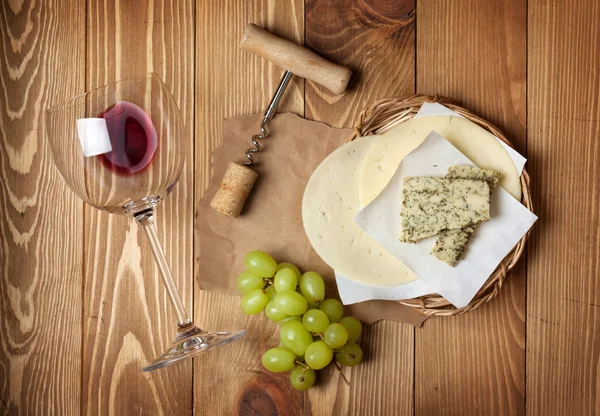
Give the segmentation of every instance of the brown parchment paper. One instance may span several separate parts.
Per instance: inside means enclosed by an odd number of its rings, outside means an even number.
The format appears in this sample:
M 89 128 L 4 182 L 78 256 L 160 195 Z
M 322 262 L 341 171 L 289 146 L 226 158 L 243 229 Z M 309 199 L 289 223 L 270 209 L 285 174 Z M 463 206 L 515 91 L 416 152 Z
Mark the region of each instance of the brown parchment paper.
M 343 143 L 351 133 L 351 129 L 335 129 L 324 124 L 305 120 L 293 114 L 279 114 L 269 124 L 269 137 L 261 142 L 263 151 L 257 154 L 254 168 L 259 176 L 239 218 L 230 218 L 220 214 L 210 207 L 210 202 L 217 189 L 230 161 L 242 163 L 244 159 L 244 151 L 250 146 L 250 137 L 260 131 L 261 114 L 225 119 L 224 124 L 224 137 L 220 146 L 212 154 L 212 174 L 209 187 L 198 207 L 195 235 L 199 270 L 197 278 L 200 288 L 232 294 L 236 293 L 236 277 L 244 270 L 243 259 L 247 251 L 260 250 L 268 252 L 279 262 L 285 261 L 295 263 L 303 272 L 310 270 L 320 273 L 326 281 L 328 297 L 338 297 L 333 270 L 323 262 L 312 248 L 304 231 L 301 215 L 301 202 L 305 187 L 312 173 L 324 158 Z M 369 324 L 382 319 L 394 320 L 420 326 L 426 318 L 410 308 L 391 301 L 376 300 L 345 306 L 347 312 Z

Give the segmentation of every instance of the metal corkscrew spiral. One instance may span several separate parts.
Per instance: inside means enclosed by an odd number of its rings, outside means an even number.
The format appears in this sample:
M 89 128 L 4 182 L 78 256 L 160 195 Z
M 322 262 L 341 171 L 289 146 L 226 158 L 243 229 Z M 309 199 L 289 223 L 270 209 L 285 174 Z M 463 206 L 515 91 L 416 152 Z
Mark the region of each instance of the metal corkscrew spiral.
M 262 147 L 259 141 L 268 137 L 267 122 L 274 116 L 277 107 L 289 82 L 293 75 L 293 73 L 289 71 L 285 71 L 278 87 L 273 97 L 270 102 L 260 126 L 261 130 L 261 133 L 253 136 L 251 140 L 254 147 L 246 150 L 245 155 L 248 160 L 243 164 L 246 166 L 250 166 L 255 163 L 253 154 L 260 152 Z
M 260 142 L 257 141 L 264 139 L 268 137 L 268 132 L 266 128 L 266 122 L 269 120 L 265 117 L 262 121 L 260 126 L 261 130 L 261 134 L 259 134 L 252 136 L 252 143 L 254 147 L 246 150 L 245 154 L 248 161 L 244 162 L 244 165 L 251 166 L 254 162 L 254 158 L 251 154 L 260 152 L 262 148 Z

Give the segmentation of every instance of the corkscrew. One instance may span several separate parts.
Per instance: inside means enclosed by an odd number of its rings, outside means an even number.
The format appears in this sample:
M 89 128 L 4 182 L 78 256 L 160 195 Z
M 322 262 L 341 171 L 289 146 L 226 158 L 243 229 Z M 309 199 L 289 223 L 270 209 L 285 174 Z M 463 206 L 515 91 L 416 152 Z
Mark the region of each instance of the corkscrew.
M 344 92 L 352 74 L 350 69 L 330 62 L 311 51 L 288 40 L 279 37 L 253 24 L 248 24 L 239 46 L 243 50 L 260 56 L 285 69 L 279 85 L 267 108 L 260 125 L 261 133 L 251 137 L 253 147 L 245 151 L 246 161 L 242 164 L 231 162 L 211 203 L 212 207 L 220 213 L 234 218 L 238 217 L 258 175 L 251 167 L 256 162 L 255 157 L 262 149 L 260 141 L 268 137 L 268 122 L 274 117 L 278 105 L 293 75 L 313 81 L 324 86 L 334 93 L 339 94 Z
M 261 133 L 253 136 L 251 140 L 254 147 L 247 150 L 246 154 L 247 161 L 243 164 L 250 167 L 254 162 L 253 154 L 261 151 L 261 146 L 258 140 L 262 140 L 268 137 L 267 122 L 275 115 L 277 107 L 289 82 L 294 74 L 286 69 L 283 75 L 279 85 L 267 108 L 260 126 Z

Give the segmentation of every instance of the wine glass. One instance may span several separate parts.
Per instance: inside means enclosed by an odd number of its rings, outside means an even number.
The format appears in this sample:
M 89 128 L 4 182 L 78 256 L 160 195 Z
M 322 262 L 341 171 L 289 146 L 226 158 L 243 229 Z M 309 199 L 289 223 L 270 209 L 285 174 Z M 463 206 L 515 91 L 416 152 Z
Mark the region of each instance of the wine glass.
M 54 162 L 64 180 L 75 193 L 88 204 L 110 213 L 130 215 L 140 223 L 147 236 L 157 264 L 178 319 L 178 329 L 174 342 L 168 350 L 142 371 L 150 371 L 170 365 L 182 359 L 192 357 L 217 346 L 226 344 L 243 336 L 245 332 L 207 332 L 195 326 L 187 314 L 177 289 L 154 223 L 154 209 L 170 192 L 179 179 L 184 164 L 188 138 L 180 112 L 165 84 L 156 74 L 152 73 L 127 79 L 92 90 L 47 110 L 47 134 Z

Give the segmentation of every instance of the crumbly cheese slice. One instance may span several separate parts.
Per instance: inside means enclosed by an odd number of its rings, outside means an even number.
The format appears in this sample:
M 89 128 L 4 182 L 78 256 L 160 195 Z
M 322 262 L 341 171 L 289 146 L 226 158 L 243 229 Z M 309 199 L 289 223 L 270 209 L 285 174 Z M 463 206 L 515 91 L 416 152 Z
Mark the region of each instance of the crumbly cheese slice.
M 491 192 L 494 191 L 500 180 L 500 174 L 492 170 L 470 166 L 456 165 L 448 168 L 448 172 L 445 177 L 448 179 L 463 179 L 478 180 L 487 182 Z
M 437 258 L 453 267 L 455 266 L 465 250 L 471 236 L 474 231 L 474 226 L 468 226 L 461 229 L 451 230 L 442 230 L 438 236 L 436 243 L 432 250 L 431 254 Z M 451 166 L 448 170 L 446 178 L 451 179 L 461 179 L 482 180 L 488 183 L 490 190 L 490 194 L 495 189 L 500 179 L 500 174 L 491 170 L 468 166 Z
M 472 234 L 475 230 L 473 226 L 468 226 L 461 229 L 445 230 L 441 231 L 438 237 L 435 245 L 431 253 L 435 257 L 451 266 L 455 266 L 462 255 L 467 245 Z
M 431 177 L 405 177 L 403 185 L 401 220 L 402 230 L 400 238 L 401 242 L 414 242 L 438 234 L 441 230 L 450 229 L 457 229 L 484 221 L 489 220 L 489 199 L 490 193 L 488 184 L 484 181 L 479 181 L 460 179 L 450 179 Z

